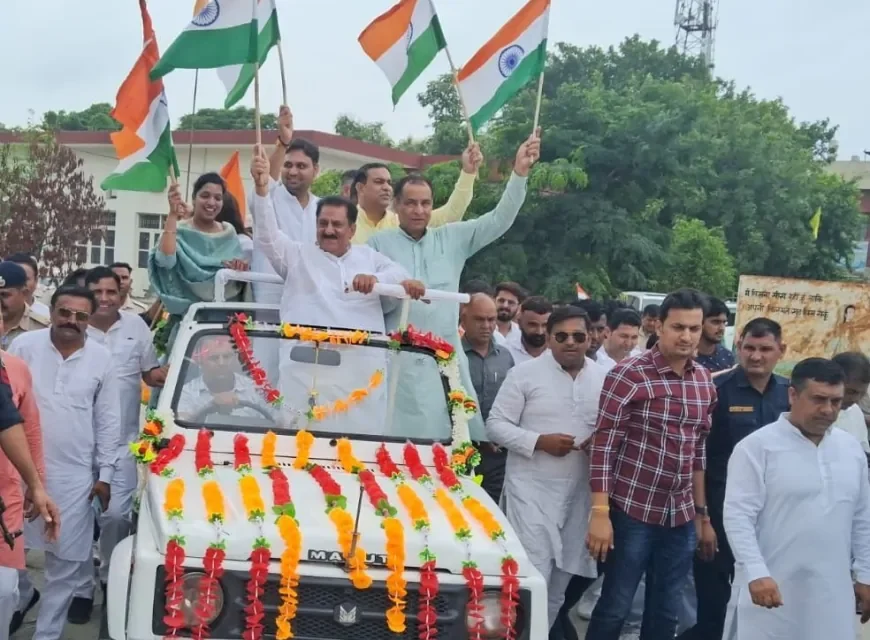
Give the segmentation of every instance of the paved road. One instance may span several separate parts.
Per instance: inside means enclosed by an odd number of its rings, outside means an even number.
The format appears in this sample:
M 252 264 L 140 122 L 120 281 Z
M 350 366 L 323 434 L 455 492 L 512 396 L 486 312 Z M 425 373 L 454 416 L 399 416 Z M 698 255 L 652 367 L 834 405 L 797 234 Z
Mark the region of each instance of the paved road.
M 99 600 L 95 605 L 94 614 L 91 621 L 88 625 L 66 625 L 63 636 L 63 640 L 97 640 L 99 634 L 100 608 Z M 16 634 L 12 636 L 12 640 L 31 640 L 34 633 L 37 607 L 27 617 L 22 627 Z M 28 556 L 28 567 L 31 568 L 34 584 L 39 588 L 43 583 L 41 554 L 30 552 Z M 870 640 L 870 624 L 863 626 L 861 640 Z M 581 639 L 584 637 L 586 629 L 586 621 L 581 621 L 577 628 L 578 634 Z M 631 634 L 625 634 L 621 640 L 637 640 L 639 636 Z

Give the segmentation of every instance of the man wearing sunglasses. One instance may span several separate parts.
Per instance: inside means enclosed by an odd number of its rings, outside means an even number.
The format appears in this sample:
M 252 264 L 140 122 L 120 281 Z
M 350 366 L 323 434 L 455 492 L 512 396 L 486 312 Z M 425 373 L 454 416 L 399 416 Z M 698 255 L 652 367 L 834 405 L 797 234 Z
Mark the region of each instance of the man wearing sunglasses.
M 95 518 L 94 511 L 105 511 L 108 507 L 121 430 L 121 417 L 119 384 L 111 352 L 96 340 L 86 340 L 90 317 L 98 307 L 91 290 L 76 286 L 61 286 L 51 297 L 51 328 L 22 334 L 11 346 L 10 353 L 23 359 L 30 368 L 43 431 L 47 490 L 57 502 L 63 524 L 56 542 L 44 541 L 40 519 L 25 525 L 26 548 L 44 550 L 44 585 L 34 638 L 41 640 L 58 640 L 62 637 L 69 607 L 82 576 L 86 571 L 93 572 L 92 547 Z M 19 573 L 20 607 L 35 601 L 35 591 L 25 570 Z
M 597 577 L 597 567 L 584 545 L 591 500 L 588 482 L 588 458 L 578 447 L 592 434 L 598 411 L 598 402 L 606 372 L 586 356 L 588 345 L 589 319 L 585 311 L 571 305 L 554 309 L 547 322 L 548 351 L 513 368 L 508 374 L 497 396 L 485 426 L 491 441 L 508 450 L 501 506 L 533 563 L 548 583 L 548 621 L 553 627 L 573 576 L 583 576 L 587 588 Z
M 111 268 L 99 265 L 88 272 L 85 279 L 86 286 L 95 296 L 98 309 L 90 316 L 87 336 L 108 348 L 111 352 L 120 389 L 121 433 L 117 458 L 112 483 L 112 497 L 108 509 L 99 518 L 100 580 L 104 593 L 108 577 L 109 560 L 116 545 L 132 532 L 132 502 L 138 479 L 136 465 L 129 448 L 139 431 L 142 381 L 153 387 L 163 386 L 166 370 L 160 367 L 148 327 L 136 313 L 121 310 L 122 300 L 122 286 L 120 276 Z M 86 624 L 91 616 L 94 598 L 94 577 L 90 567 L 84 567 L 80 583 L 68 613 L 68 622 L 75 624 Z

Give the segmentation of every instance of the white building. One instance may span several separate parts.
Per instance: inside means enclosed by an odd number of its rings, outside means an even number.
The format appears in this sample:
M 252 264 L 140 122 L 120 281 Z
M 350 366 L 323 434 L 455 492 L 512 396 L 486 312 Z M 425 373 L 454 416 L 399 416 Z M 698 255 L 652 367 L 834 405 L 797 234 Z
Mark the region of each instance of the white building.
M 109 264 L 116 261 L 127 262 L 134 268 L 132 295 L 143 296 L 149 288 L 147 269 L 148 254 L 157 243 L 168 206 L 165 193 L 117 192 L 103 192 L 107 209 L 107 225 L 102 244 L 87 246 L 85 253 L 85 267 Z M 179 183 L 185 190 L 189 177 L 190 189 L 199 175 L 212 171 L 219 171 L 235 150 L 239 150 L 246 193 L 253 188 L 248 169 L 255 140 L 255 131 L 193 131 L 193 146 L 189 146 L 191 135 L 188 131 L 177 131 L 173 134 L 180 170 Z M 420 170 L 432 164 L 452 159 L 445 156 L 429 156 L 405 152 L 319 131 L 297 131 L 294 137 L 303 138 L 320 146 L 320 171 L 355 169 L 368 162 L 397 163 L 411 170 Z M 72 149 L 83 161 L 84 171 L 92 177 L 97 190 L 101 182 L 118 164 L 108 132 L 64 132 L 57 133 L 58 141 Z M 263 144 L 272 149 L 277 135 L 275 131 L 263 131 Z M 0 133 L 0 144 L 16 142 L 11 134 Z M 186 171 L 190 157 L 190 174 Z

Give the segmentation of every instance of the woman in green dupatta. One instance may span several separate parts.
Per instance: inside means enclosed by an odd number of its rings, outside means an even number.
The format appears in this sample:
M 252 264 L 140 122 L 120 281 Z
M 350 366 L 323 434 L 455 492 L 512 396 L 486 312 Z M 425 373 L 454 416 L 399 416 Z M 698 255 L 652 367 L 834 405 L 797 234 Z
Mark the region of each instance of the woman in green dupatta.
M 164 329 L 170 334 L 192 303 L 214 301 L 214 279 L 218 270 L 225 268 L 247 270 L 248 264 L 242 259 L 243 251 L 234 226 L 215 220 L 222 210 L 226 189 L 223 179 L 217 173 L 208 173 L 199 177 L 194 185 L 192 215 L 188 215 L 188 209 L 183 200 L 178 185 L 171 186 L 169 192 L 170 209 L 158 246 L 150 253 L 148 266 L 151 283 L 170 316 L 169 326 Z M 240 299 L 243 286 L 232 282 L 227 285 L 225 296 L 227 300 Z

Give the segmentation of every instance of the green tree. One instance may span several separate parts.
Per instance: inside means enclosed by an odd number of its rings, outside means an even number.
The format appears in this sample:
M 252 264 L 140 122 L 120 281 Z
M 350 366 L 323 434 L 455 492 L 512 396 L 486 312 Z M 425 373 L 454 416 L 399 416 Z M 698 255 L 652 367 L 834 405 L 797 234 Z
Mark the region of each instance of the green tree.
M 334 126 L 334 131 L 338 135 L 386 147 L 395 147 L 395 144 L 385 129 L 385 124 L 382 122 L 374 122 L 368 123 L 357 120 L 348 115 L 344 114 L 338 117 Z
M 311 185 L 311 190 L 316 196 L 321 197 L 339 194 L 341 187 L 341 180 L 343 172 L 336 170 L 326 170 L 321 172 Z
M 195 114 L 187 114 L 180 119 L 177 130 L 188 130 L 192 128 L 196 130 L 255 130 L 255 109 L 247 107 L 238 106 L 231 109 L 222 109 L 206 108 L 197 110 Z M 273 114 L 261 113 L 261 129 L 266 130 L 272 130 L 277 129 L 277 117 Z
M 727 248 L 724 235 L 721 228 L 708 228 L 701 220 L 678 218 L 675 223 L 669 247 L 665 257 L 665 263 L 660 280 L 655 282 L 659 290 L 670 291 L 684 287 L 696 288 L 716 297 L 729 298 L 734 296 L 737 283 L 737 273 L 733 258 Z
M 418 95 L 418 101 L 421 106 L 427 108 L 433 131 L 426 144 L 426 151 L 431 154 L 457 155 L 462 153 L 468 143 L 468 134 L 463 118 L 461 105 L 453 79 L 452 74 L 445 74 L 427 84 L 426 90 Z
M 113 108 L 109 103 L 96 103 L 82 111 L 48 111 L 43 115 L 42 128 L 51 131 L 59 130 L 66 131 L 118 131 L 121 127 L 110 115 Z
M 674 226 L 679 218 L 701 221 L 708 229 L 721 228 L 728 250 L 742 273 L 832 279 L 845 275 L 841 263 L 852 254 L 862 223 L 855 186 L 827 173 L 827 162 L 835 155 L 834 129 L 828 121 L 797 124 L 782 101 L 759 100 L 749 90 L 739 91 L 731 84 L 710 77 L 702 62 L 635 37 L 607 50 L 558 44 L 548 63 L 541 117 L 543 128 L 542 162 L 519 219 L 502 240 L 471 260 L 465 276 L 509 276 L 553 297 L 570 297 L 575 280 L 591 293 L 650 288 L 667 277 Z M 489 126 L 485 137 L 489 158 L 511 159 L 517 146 L 531 131 L 537 86 L 528 85 Z M 807 221 L 819 205 L 823 208 L 823 231 L 815 242 Z M 472 212 L 482 212 L 476 197 Z

